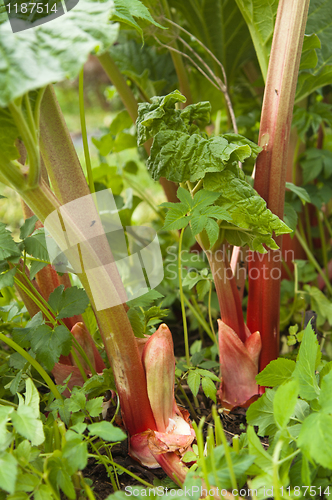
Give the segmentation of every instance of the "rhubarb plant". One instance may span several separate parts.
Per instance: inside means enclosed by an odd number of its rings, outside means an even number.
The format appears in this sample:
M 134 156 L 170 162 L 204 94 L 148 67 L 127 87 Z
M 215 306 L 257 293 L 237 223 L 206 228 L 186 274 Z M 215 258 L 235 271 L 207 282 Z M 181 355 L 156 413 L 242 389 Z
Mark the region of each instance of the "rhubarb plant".
M 238 164 L 250 158 L 256 158 L 261 149 L 240 134 L 226 134 L 209 138 L 202 128 L 209 122 L 209 103 L 201 103 L 187 106 L 184 110 L 175 109 L 175 103 L 183 101 L 184 97 L 176 91 L 167 96 L 153 98 L 152 103 L 140 105 L 137 123 L 139 144 L 153 137 L 148 167 L 154 179 L 163 176 L 180 184 L 177 194 L 180 203 L 163 203 L 163 207 L 168 208 L 164 229 L 182 230 L 189 225 L 193 234 L 206 254 L 210 265 L 218 297 L 222 321 L 219 326 L 220 361 L 223 380 L 220 394 L 222 402 L 231 406 L 244 404 L 259 391 L 254 377 L 258 374 L 258 362 L 261 349 L 260 331 L 249 331 L 244 322 L 242 307 L 235 280 L 227 258 L 227 245 L 248 246 L 251 250 L 267 253 L 266 247 L 276 250 L 278 246 L 272 237 L 291 232 L 287 225 L 268 209 L 264 201 L 251 186 Z

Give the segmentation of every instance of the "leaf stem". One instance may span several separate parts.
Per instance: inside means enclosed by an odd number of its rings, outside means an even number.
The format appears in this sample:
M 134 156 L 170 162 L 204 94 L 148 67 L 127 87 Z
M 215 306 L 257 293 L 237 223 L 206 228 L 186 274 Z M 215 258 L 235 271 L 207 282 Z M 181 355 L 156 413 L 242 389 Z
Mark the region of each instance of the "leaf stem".
M 0 333 L 0 339 L 9 346 L 11 347 L 23 357 L 32 365 L 41 376 L 57 400 L 58 399 L 63 399 L 61 395 L 56 386 L 42 366 L 28 353 L 21 347 L 15 342 L 11 339 L 5 336 L 4 334 Z
M 180 297 L 182 314 L 183 322 L 184 335 L 185 349 L 186 363 L 189 368 L 191 364 L 190 359 L 189 347 L 188 332 L 186 315 L 184 301 L 184 297 L 182 281 L 182 261 L 181 257 L 182 253 L 182 244 L 183 236 L 185 228 L 183 228 L 180 234 L 178 254 L 178 273 L 179 283 Z
M 203 328 L 210 338 L 211 340 L 215 342 L 215 339 L 211 330 L 210 329 L 208 324 L 203 317 L 190 302 L 187 298 L 185 294 L 184 295 L 183 299 L 186 305 L 190 310 L 200 324 Z
M 330 282 L 326 275 L 320 266 L 312 253 L 309 248 L 307 244 L 303 238 L 298 230 L 297 231 L 296 229 L 295 234 L 306 253 L 309 261 L 313 264 L 315 268 L 321 276 L 328 290 L 330 295 L 332 296 L 332 287 Z
M 85 159 L 88 179 L 89 188 L 91 193 L 95 192 L 94 182 L 93 178 L 91 162 L 88 143 L 86 123 L 84 101 L 84 66 L 79 73 L 79 105 L 81 128 L 82 136 L 84 152 Z

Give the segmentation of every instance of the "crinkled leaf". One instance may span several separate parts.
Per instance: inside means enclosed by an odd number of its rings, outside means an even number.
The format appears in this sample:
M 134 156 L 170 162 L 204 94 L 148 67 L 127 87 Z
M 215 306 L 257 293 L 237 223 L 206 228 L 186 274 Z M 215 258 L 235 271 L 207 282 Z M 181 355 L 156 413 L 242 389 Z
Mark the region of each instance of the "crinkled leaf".
M 0 86 L 2 90 L 0 98 L 0 106 L 5 107 L 16 98 L 31 90 L 39 88 L 53 82 L 75 77 L 87 59 L 89 53 L 96 49 L 100 52 L 104 51 L 117 39 L 118 25 L 108 22 L 113 10 L 113 0 L 96 1 L 90 0 L 80 0 L 78 4 L 65 15 L 37 27 L 13 34 L 9 21 L 0 25 L 0 58 L 3 62 L 0 80 Z
M 221 195 L 216 203 L 221 206 L 230 214 L 231 218 L 230 222 L 235 226 L 244 230 L 238 233 L 240 237 L 239 243 L 244 242 L 249 245 L 252 250 L 257 250 L 265 254 L 266 251 L 262 245 L 263 243 L 273 249 L 278 248 L 272 237 L 273 232 L 277 235 L 283 234 L 291 232 L 291 229 L 266 207 L 266 203 L 246 181 L 243 174 L 237 166 L 235 166 L 217 174 L 208 173 L 205 177 L 204 182 L 204 188 L 208 190 L 217 192 Z M 235 235 L 229 234 L 236 231 L 226 230 L 226 239 Z M 238 244 L 233 241 L 228 241 L 233 244 Z
M 51 294 L 48 301 L 49 304 L 57 315 L 57 319 L 62 319 L 83 313 L 86 309 L 89 303 L 89 300 L 86 293 L 83 289 L 75 287 L 75 286 L 65 289 L 63 285 L 59 285 Z
M 118 427 L 113 426 L 110 422 L 102 421 L 103 422 L 98 422 L 88 425 L 88 429 L 91 435 L 100 437 L 106 441 L 114 442 L 118 441 L 122 441 L 126 438 L 126 434 Z
M 59 325 L 52 330 L 48 325 L 40 325 L 33 333 L 31 337 L 31 347 L 36 354 L 39 361 L 45 365 L 47 369 L 52 370 L 56 362 L 58 362 L 61 354 L 68 355 L 71 349 L 72 339 L 69 331 L 64 325 Z
M 259 385 L 269 387 L 274 387 L 282 384 L 287 381 L 291 378 L 296 365 L 294 361 L 287 359 L 283 358 L 279 358 L 276 360 L 271 361 L 256 377 L 256 380 Z
M 220 172 L 225 169 L 228 162 L 241 161 L 251 156 L 251 148 L 247 145 L 241 145 L 230 143 L 222 136 L 214 137 L 206 139 L 197 134 L 189 135 L 181 131 L 165 130 L 160 132 L 155 136 L 147 166 L 153 178 L 157 180 L 161 177 L 165 177 L 169 180 L 176 182 L 183 182 L 188 180 L 194 182 L 203 178 L 207 172 Z
M 314 459 L 319 464 L 330 469 L 332 468 L 332 420 L 331 416 L 324 413 L 313 413 L 307 417 L 303 423 L 302 426 L 297 443 L 308 459 Z
M 319 345 L 315 334 L 309 322 L 304 332 L 298 355 L 295 369 L 293 373 L 293 377 L 299 380 L 300 387 L 299 391 L 300 397 L 309 401 L 316 398 L 320 391 L 317 382 L 315 372 L 317 360 L 317 354 L 319 350 Z
M 190 133 L 190 126 L 194 121 L 203 126 L 208 124 L 210 120 L 210 114 L 211 106 L 209 102 L 201 102 L 187 106 L 184 110 L 175 109 L 175 104 L 179 102 L 183 103 L 187 100 L 177 89 L 168 95 L 159 97 L 157 96 L 151 98 L 151 103 L 139 103 L 137 124 L 138 138 L 138 145 L 142 145 L 150 138 L 156 136 L 158 132 L 169 130 L 186 133 Z

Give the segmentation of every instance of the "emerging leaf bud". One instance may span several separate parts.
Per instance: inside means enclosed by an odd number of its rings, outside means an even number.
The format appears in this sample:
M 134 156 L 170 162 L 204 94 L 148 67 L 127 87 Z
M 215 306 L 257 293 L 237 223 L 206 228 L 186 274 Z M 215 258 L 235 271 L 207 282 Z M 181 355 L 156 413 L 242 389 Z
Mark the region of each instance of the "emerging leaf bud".
M 84 351 L 88 358 L 91 363 L 92 367 L 99 373 L 103 371 L 106 367 L 97 349 L 91 336 L 84 323 L 78 321 L 71 330 L 71 332 Z M 90 368 L 86 362 L 75 348 L 75 345 L 74 348 L 75 352 L 84 369 L 90 371 Z M 75 364 L 75 362 L 72 363 Z
M 252 334 L 247 330 L 248 336 L 244 344 L 233 329 L 228 326 L 220 320 L 218 320 L 219 330 L 219 340 L 220 362 L 222 377 L 222 384 L 219 393 L 220 400 L 229 407 L 245 405 L 245 403 L 258 393 L 258 386 L 255 380 L 258 370 L 258 362 L 261 349 L 261 339 L 259 331 Z
M 173 343 L 171 333 L 166 325 L 162 324 L 154 334 L 150 338 L 145 345 L 142 356 L 143 365 L 146 373 L 148 396 L 156 423 L 158 431 L 165 432 L 169 424 L 169 420 L 173 415 L 174 393 L 175 365 L 175 360 L 173 350 Z

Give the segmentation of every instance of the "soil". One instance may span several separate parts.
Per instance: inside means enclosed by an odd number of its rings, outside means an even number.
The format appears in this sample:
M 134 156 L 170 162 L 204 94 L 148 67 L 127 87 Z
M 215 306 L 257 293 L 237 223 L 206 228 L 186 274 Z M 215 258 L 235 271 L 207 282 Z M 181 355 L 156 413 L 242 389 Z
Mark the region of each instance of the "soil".
M 162 469 L 148 469 L 142 466 L 128 455 L 128 444 L 127 440 L 112 447 L 112 455 L 115 462 L 149 483 L 154 484 L 155 480 L 165 480 L 167 476 Z M 93 459 L 89 459 L 88 465 L 83 472 L 84 477 L 90 479 L 93 483 L 93 489 L 97 500 L 103 500 L 114 491 L 111 481 L 104 466 Z M 246 410 L 243 408 L 235 408 L 230 412 L 221 415 L 224 429 L 228 442 L 231 444 L 234 435 L 239 435 L 245 431 L 246 423 Z M 137 486 L 144 487 L 141 483 L 125 473 L 118 475 L 118 478 L 121 490 L 124 490 L 126 486 Z M 198 399 L 201 400 L 201 415 L 206 417 L 207 422 L 212 421 L 212 415 L 209 408 L 204 408 L 204 395 L 199 395 Z M 110 410 L 106 418 L 110 420 L 113 417 Z M 103 454 L 103 449 L 99 451 Z

